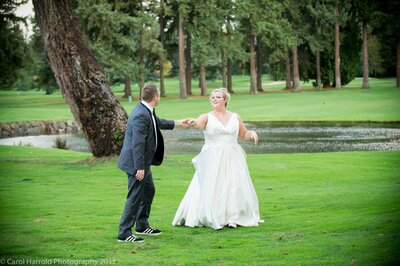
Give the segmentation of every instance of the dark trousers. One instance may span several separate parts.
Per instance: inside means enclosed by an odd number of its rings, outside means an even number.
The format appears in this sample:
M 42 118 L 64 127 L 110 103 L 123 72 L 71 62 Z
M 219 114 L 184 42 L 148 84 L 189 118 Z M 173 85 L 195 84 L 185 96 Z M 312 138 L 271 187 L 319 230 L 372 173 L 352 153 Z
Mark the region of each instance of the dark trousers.
M 152 174 L 149 168 L 148 170 L 145 170 L 145 178 L 141 181 L 136 180 L 135 176 L 128 174 L 128 192 L 124 209 L 120 222 L 119 229 L 118 238 L 124 239 L 132 234 L 132 227 L 136 224 L 136 231 L 142 231 L 150 226 L 148 221 L 155 192 Z

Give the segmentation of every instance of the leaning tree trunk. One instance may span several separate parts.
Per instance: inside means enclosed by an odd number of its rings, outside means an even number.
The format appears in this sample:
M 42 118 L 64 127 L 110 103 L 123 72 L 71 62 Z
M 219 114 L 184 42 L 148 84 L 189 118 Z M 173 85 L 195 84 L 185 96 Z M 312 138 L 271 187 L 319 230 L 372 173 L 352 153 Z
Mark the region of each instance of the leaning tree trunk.
M 36 19 L 41 31 L 49 62 L 61 91 L 73 114 L 75 119 L 81 126 L 90 146 L 93 155 L 97 157 L 113 155 L 120 152 L 127 119 L 127 114 L 113 94 L 102 69 L 90 50 L 80 29 L 77 21 L 74 17 L 68 0 L 33 0 Z

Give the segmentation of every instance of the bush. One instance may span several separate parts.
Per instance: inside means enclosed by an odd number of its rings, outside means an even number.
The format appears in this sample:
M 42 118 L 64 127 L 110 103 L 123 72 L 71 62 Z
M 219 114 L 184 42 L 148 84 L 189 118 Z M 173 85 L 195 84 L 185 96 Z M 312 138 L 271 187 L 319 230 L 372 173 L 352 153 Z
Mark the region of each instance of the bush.
M 67 140 L 65 138 L 57 137 L 55 140 L 55 146 L 54 146 L 55 148 L 68 150 L 67 144 Z

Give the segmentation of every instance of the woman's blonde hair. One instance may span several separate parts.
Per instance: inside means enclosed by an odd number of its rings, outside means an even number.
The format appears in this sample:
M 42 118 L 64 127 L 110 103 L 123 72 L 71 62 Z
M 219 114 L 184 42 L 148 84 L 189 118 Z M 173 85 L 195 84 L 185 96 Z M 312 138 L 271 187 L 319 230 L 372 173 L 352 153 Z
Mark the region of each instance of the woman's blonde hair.
M 213 94 L 218 92 L 222 93 L 224 100 L 228 101 L 227 102 L 225 105 L 225 107 L 230 100 L 230 95 L 227 90 L 226 88 L 218 88 L 216 89 L 215 89 L 211 92 L 210 97 L 210 101 L 211 99 L 213 95 Z

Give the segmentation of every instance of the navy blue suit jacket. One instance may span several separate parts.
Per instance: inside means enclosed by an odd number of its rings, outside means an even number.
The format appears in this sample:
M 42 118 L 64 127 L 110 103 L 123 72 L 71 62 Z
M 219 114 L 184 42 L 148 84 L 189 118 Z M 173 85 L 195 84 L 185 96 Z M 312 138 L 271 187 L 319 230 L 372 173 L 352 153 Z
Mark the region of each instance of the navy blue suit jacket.
M 129 174 L 135 175 L 136 170 L 149 169 L 151 165 L 159 165 L 162 163 L 164 154 L 164 141 L 160 129 L 174 129 L 175 122 L 172 120 L 159 119 L 156 115 L 155 119 L 158 126 L 155 131 L 150 110 L 141 103 L 138 103 L 129 116 L 125 134 L 123 146 L 120 155 L 118 165 L 119 168 Z M 156 145 L 155 132 L 157 133 L 157 148 Z

